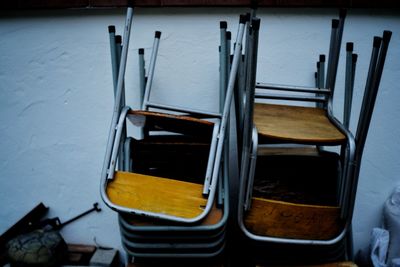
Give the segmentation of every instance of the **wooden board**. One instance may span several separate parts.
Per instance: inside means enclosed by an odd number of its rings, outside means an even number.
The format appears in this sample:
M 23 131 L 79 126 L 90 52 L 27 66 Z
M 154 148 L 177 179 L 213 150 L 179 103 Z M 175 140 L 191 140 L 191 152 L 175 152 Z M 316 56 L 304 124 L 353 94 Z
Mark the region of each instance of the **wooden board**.
M 178 223 L 168 222 L 167 224 L 165 221 L 152 218 L 133 215 L 128 216 L 123 218 L 128 221 L 131 225 L 138 226 L 170 226 L 179 225 Z M 221 220 L 223 216 L 223 210 L 219 208 L 217 208 L 215 202 L 210 212 L 209 213 L 201 223 L 200 225 L 214 225 L 221 221 Z
M 290 155 L 309 156 L 317 156 L 320 154 L 317 147 L 313 146 L 307 146 L 305 147 L 258 147 L 257 155 L 260 156 L 283 156 Z
M 183 218 L 194 218 L 202 213 L 207 201 L 202 195 L 203 184 L 198 184 L 146 175 L 126 172 L 116 172 L 113 180 L 108 183 L 106 191 L 109 198 L 114 204 L 130 208 L 151 212 L 166 214 Z
M 256 103 L 254 111 L 254 121 L 260 136 L 269 139 L 274 139 L 296 143 L 315 144 L 331 144 L 331 145 L 343 143 L 345 141 L 345 137 L 329 120 L 326 115 L 325 110 L 319 108 L 292 106 L 283 105 L 265 104 Z
M 288 238 L 304 239 L 327 240 L 335 237 L 340 231 L 340 211 L 339 207 L 310 205 L 296 204 L 280 201 L 269 200 L 260 198 L 253 198 L 250 211 L 245 215 L 244 222 L 247 229 L 251 232 L 258 235 L 265 236 Z
M 212 132 L 214 124 L 209 121 L 187 116 L 162 113 L 149 111 L 137 110 L 130 110 L 128 115 L 137 117 L 139 116 L 149 130 L 160 130 L 192 135 L 199 136 L 205 135 L 206 136 L 210 136 Z

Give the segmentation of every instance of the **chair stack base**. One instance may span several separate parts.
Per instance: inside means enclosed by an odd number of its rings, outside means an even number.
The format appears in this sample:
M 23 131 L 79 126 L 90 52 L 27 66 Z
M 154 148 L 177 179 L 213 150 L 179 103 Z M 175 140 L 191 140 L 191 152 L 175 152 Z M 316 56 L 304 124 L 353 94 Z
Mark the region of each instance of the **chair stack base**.
M 274 241 L 258 241 L 243 235 L 243 241 L 246 245 L 246 256 L 257 263 L 272 264 L 317 264 L 345 260 L 346 258 L 347 245 L 346 237 L 326 245 L 314 244 L 297 244 L 289 240 L 308 240 L 323 241 L 332 240 L 339 236 L 344 228 L 344 223 L 340 216 L 340 209 L 337 205 L 337 178 L 341 167 L 339 154 L 332 152 L 320 151 L 316 148 L 307 147 L 303 149 L 298 147 L 278 148 L 273 147 L 268 149 L 260 149 L 258 154 L 253 191 L 253 196 L 250 209 L 244 215 L 243 223 L 245 228 L 252 234 L 272 238 L 278 238 Z
M 192 218 L 201 213 L 207 201 L 207 197 L 203 196 L 201 180 L 204 176 L 209 145 L 201 140 L 193 139 L 186 136 L 160 136 L 149 136 L 142 140 L 134 140 L 131 144 L 131 156 L 134 162 L 133 169 L 139 173 L 117 172 L 113 181 L 109 183 L 108 190 L 110 199 L 115 199 L 125 206 L 136 205 L 146 205 L 146 210 L 152 209 L 157 213 L 167 212 L 181 217 Z M 127 213 L 119 212 L 118 217 L 122 245 L 128 257 L 129 262 L 142 263 L 159 263 L 166 262 L 173 263 L 191 261 L 215 262 L 223 253 L 225 249 L 228 215 L 229 211 L 228 190 L 228 180 L 220 177 L 223 181 L 222 190 L 217 192 L 223 194 L 223 202 L 218 205 L 216 200 L 209 214 L 203 220 L 191 224 L 175 222 Z M 129 188 L 136 185 L 136 190 Z M 152 182 L 156 182 L 157 186 Z

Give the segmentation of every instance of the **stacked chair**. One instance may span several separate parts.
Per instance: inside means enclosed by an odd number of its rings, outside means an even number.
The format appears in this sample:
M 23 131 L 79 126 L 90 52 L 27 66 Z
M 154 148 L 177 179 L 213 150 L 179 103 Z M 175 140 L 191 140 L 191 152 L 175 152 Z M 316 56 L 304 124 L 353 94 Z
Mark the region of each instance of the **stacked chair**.
M 317 88 L 270 84 L 256 82 L 257 50 L 258 34 L 249 34 L 252 42 L 245 54 L 244 64 L 246 71 L 244 87 L 239 88 L 237 106 L 239 111 L 237 127 L 239 144 L 240 174 L 238 213 L 238 224 L 242 233 L 248 259 L 258 263 L 281 264 L 313 264 L 352 259 L 352 243 L 351 224 L 358 178 L 363 150 L 383 69 L 391 32 L 385 30 L 382 37 L 375 37 L 361 111 L 355 136 L 350 131 L 349 126 L 352 92 L 357 55 L 353 53 L 353 43 L 346 43 L 346 103 L 343 123 L 333 115 L 332 103 L 345 17 L 345 12 L 341 10 L 339 20 L 333 20 L 326 78 L 325 77 L 325 56 L 321 55 L 317 65 L 316 82 Z M 291 92 L 287 95 L 270 93 L 270 91 Z M 314 102 L 313 106 L 300 105 L 305 102 Z M 273 102 L 277 100 L 284 101 L 279 104 Z
M 145 74 L 144 50 L 139 48 L 140 85 L 142 98 L 140 110 L 134 110 L 125 105 L 124 86 L 124 79 L 128 50 L 130 32 L 133 15 L 133 7 L 128 8 L 123 38 L 115 36 L 115 27 L 109 27 L 115 94 L 115 103 L 101 179 L 101 196 L 106 205 L 118 213 L 122 244 L 128 256 L 128 261 L 149 262 L 170 260 L 213 259 L 222 253 L 225 246 L 226 226 L 229 213 L 229 195 L 224 146 L 236 78 L 241 55 L 242 41 L 245 30 L 246 16 L 242 15 L 239 24 L 233 59 L 229 61 L 230 49 L 230 41 L 227 37 L 225 21 L 221 23 L 221 36 L 224 35 L 220 49 L 221 73 L 222 106 L 220 112 L 214 113 L 151 102 L 150 94 L 161 32 L 156 32 L 147 75 Z M 127 130 L 129 124 L 139 129 L 141 133 L 139 138 L 132 135 Z
M 290 264 L 312 264 L 351 259 L 353 254 L 351 223 L 362 155 L 392 32 L 384 31 L 383 37 L 375 37 L 362 105 L 355 136 L 349 128 L 357 56 L 353 51 L 353 43 L 346 43 L 345 104 L 342 122 L 333 115 L 333 98 L 346 12 L 341 10 L 338 20 L 332 20 L 332 30 L 327 66 L 325 66 L 325 55 L 320 55 L 315 76 L 315 88 L 261 83 L 256 80 L 260 20 L 255 15 L 255 10 L 245 16 L 241 14 L 233 52 L 231 56 L 231 33 L 227 31 L 227 22 L 220 22 L 221 44 L 219 48 L 220 76 L 220 112 L 211 112 L 151 102 L 151 93 L 161 32 L 156 32 L 147 73 L 145 68 L 144 49 L 139 50 L 140 110 L 133 110 L 125 104 L 124 79 L 134 7 L 130 6 L 127 12 L 123 38 L 115 35 L 115 27 L 109 26 L 115 102 L 101 178 L 101 196 L 106 205 L 117 212 L 122 244 L 130 262 L 159 262 L 214 261 L 224 253 L 228 233 L 236 235 L 235 229 L 240 232 L 240 255 L 247 263 Z M 233 188 L 228 159 L 238 157 L 239 175 L 238 203 L 229 203 L 235 196 L 228 197 Z M 228 150 L 229 129 L 236 129 L 237 149 Z M 227 232 L 229 216 L 234 204 L 237 225 Z M 271 94 L 270 91 L 282 91 L 290 94 Z M 139 129 L 132 134 L 131 127 Z

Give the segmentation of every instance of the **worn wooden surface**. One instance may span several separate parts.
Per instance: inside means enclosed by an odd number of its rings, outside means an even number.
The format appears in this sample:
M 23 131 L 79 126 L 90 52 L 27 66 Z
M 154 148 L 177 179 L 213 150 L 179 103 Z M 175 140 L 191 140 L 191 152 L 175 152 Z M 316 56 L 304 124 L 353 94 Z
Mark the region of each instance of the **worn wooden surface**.
M 145 126 L 150 130 L 159 130 L 168 131 L 185 134 L 201 136 L 204 135 L 208 137 L 211 135 L 214 123 L 206 120 L 198 119 L 193 117 L 163 113 L 149 111 L 137 110 L 130 110 L 128 114 L 129 116 L 133 116 L 133 118 L 139 118 L 145 122 Z
M 329 120 L 325 114 L 325 110 L 317 108 L 267 104 L 256 103 L 254 111 L 254 122 L 261 137 L 297 143 L 316 144 L 339 144 L 345 141 L 345 137 Z
M 260 156 L 282 156 L 289 155 L 310 156 L 318 156 L 319 154 L 318 148 L 315 146 L 310 146 L 298 147 L 294 146 L 290 147 L 278 147 L 275 146 L 271 147 L 258 147 L 257 155 Z
M 123 218 L 131 224 L 137 226 L 161 226 L 159 225 L 165 226 L 169 226 L 180 225 L 177 223 L 171 222 L 167 222 L 163 220 L 159 220 L 152 218 L 140 216 L 130 215 L 126 216 L 123 216 L 125 217 Z M 223 211 L 221 208 L 217 208 L 214 201 L 214 204 L 211 210 L 204 220 L 203 219 L 199 225 L 214 225 L 221 221 L 221 220 L 223 216 Z
M 339 207 L 310 205 L 294 204 L 286 202 L 270 200 L 258 198 L 253 198 L 250 211 L 245 216 L 245 224 L 249 231 L 257 235 L 277 237 L 305 239 L 326 240 L 334 237 L 340 232 L 340 218 L 339 220 L 340 211 Z
M 202 213 L 207 201 L 202 195 L 203 184 L 198 184 L 146 175 L 124 172 L 116 172 L 114 178 L 107 186 L 107 195 L 112 202 L 118 205 L 130 208 L 151 212 L 166 214 L 183 218 L 194 218 Z

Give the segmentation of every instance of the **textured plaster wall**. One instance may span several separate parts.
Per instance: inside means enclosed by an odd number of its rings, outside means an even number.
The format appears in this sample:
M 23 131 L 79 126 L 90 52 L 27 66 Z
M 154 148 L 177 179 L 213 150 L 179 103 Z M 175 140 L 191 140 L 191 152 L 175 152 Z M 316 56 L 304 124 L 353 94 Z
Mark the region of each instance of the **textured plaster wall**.
M 68 242 L 92 244 L 121 248 L 116 214 L 102 204 L 99 194 L 99 181 L 113 104 L 112 84 L 107 26 L 114 23 L 121 34 L 125 10 L 69 10 L 65 11 L 40 11 L 21 13 L 0 13 L 0 232 L 4 231 L 18 219 L 41 201 L 51 208 L 49 216 L 59 216 L 62 222 L 99 201 L 103 207 L 102 213 L 85 217 L 63 229 L 62 234 Z M 162 9 L 137 9 L 134 20 L 126 82 L 128 104 L 136 107 L 138 86 L 137 49 L 144 46 L 148 62 L 155 29 L 162 30 L 162 36 L 152 95 L 154 101 L 216 111 L 218 102 L 218 52 L 219 20 L 227 20 L 232 31 L 236 33 L 236 17 L 245 9 L 190 9 L 166 8 Z M 369 10 L 349 10 L 342 42 L 355 41 L 355 50 L 359 55 L 355 88 L 353 118 L 358 117 L 373 38 L 387 28 L 394 32 L 390 47 L 362 164 L 353 226 L 356 250 L 367 245 L 371 228 L 380 225 L 382 204 L 396 184 L 400 184 L 399 144 L 400 128 L 400 88 L 398 80 L 400 76 L 400 18 L 398 12 Z M 312 85 L 316 61 L 319 54 L 328 52 L 331 18 L 338 17 L 335 9 L 260 9 L 258 13 L 262 20 L 257 81 L 304 85 Z M 340 118 L 343 101 L 344 57 L 342 53 L 337 83 L 337 93 L 335 97 L 335 112 Z M 352 121 L 352 130 L 357 125 Z

